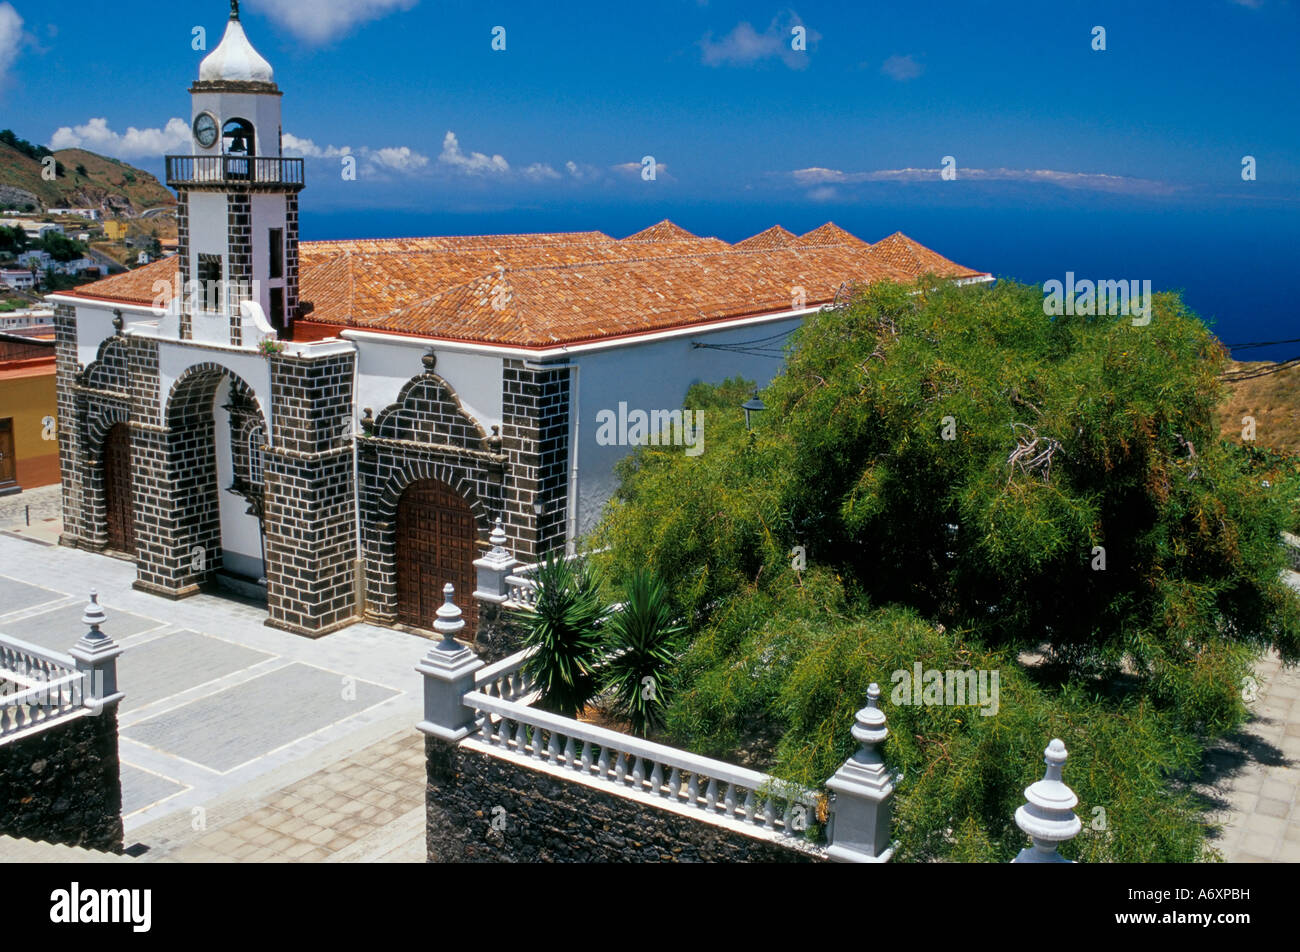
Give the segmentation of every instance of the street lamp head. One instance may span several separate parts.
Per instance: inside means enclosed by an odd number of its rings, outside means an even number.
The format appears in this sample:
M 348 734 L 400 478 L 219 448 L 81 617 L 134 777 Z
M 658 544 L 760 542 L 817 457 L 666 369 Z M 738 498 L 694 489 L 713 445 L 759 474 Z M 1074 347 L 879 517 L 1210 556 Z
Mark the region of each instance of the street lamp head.
M 750 414 L 756 412 L 763 412 L 768 409 L 764 403 L 759 397 L 757 388 L 755 388 L 750 399 L 741 405 L 744 411 L 747 430 L 751 428 L 751 418 Z

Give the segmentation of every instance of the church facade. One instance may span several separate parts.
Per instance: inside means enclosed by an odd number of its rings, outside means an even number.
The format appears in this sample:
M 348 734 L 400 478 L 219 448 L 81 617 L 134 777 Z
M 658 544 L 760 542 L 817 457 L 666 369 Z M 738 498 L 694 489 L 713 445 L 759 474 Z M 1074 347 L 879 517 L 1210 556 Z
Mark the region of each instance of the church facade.
M 139 589 L 179 599 L 222 579 L 264 592 L 269 624 L 314 637 L 361 619 L 428 629 L 448 580 L 472 626 L 474 569 L 495 520 L 500 519 L 512 552 L 527 563 L 574 542 L 594 524 L 614 488 L 613 464 L 634 447 L 598 438 L 597 420 L 630 407 L 646 414 L 678 408 L 690 383 L 739 375 L 765 384 L 779 367 L 770 346 L 850 283 L 933 275 L 962 282 L 989 280 L 896 233 L 871 245 L 829 223 L 800 237 L 776 227 L 734 246 L 663 222 L 620 241 L 600 232 L 300 243 L 298 217 L 305 163 L 281 149 L 281 98 L 271 67 L 251 46 L 235 11 L 192 87 L 192 154 L 166 157 L 167 183 L 178 195 L 178 255 L 50 298 L 55 307 L 58 424 L 65 544 L 134 559 Z

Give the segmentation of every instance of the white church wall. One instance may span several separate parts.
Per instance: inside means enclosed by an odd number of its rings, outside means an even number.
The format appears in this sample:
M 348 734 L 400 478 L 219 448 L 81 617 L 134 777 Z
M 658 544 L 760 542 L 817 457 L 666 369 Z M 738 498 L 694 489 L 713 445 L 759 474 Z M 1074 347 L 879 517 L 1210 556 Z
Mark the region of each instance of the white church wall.
M 259 526 L 256 516 L 248 514 L 248 502 L 239 495 L 225 491 L 232 483 L 234 472 L 233 465 L 229 414 L 221 408 L 229 401 L 230 385 L 228 377 L 219 384 L 214 399 L 214 432 L 221 540 L 226 569 L 255 578 L 263 575 Z
M 376 415 L 397 400 L 400 390 L 412 378 L 423 372 L 421 358 L 432 342 L 392 343 L 358 339 L 358 371 L 357 404 L 358 413 L 370 406 Z M 436 357 L 436 371 L 455 391 L 467 412 L 490 434 L 492 425 L 502 425 L 502 360 L 498 357 L 442 350 L 433 344 Z
M 112 324 L 113 316 L 113 305 L 89 305 L 77 303 L 75 308 L 76 312 L 77 360 L 83 367 L 88 366 L 96 359 L 99 347 L 107 337 L 114 336 L 115 330 Z
M 579 367 L 579 479 L 577 530 L 580 536 L 591 530 L 599 520 L 605 504 L 618 486 L 613 467 L 634 448 L 614 445 L 602 446 L 597 441 L 597 415 L 602 409 L 618 413 L 619 401 L 626 402 L 629 411 L 639 408 L 644 411 L 679 409 L 689 387 L 696 382 L 715 383 L 738 375 L 764 387 L 782 367 L 781 359 L 691 347 L 691 341 L 725 344 L 753 341 L 799 327 L 802 318 L 795 318 L 584 353 L 574 358 Z M 703 424 L 703 454 L 709 451 L 709 421 L 706 413 Z
M 261 407 L 268 435 L 270 432 L 270 370 L 267 358 L 259 353 L 198 348 L 185 344 L 160 341 L 159 349 L 160 418 L 154 422 L 161 425 L 165 418 L 167 399 L 172 387 L 188 368 L 199 363 L 214 363 L 227 369 L 241 378 L 254 392 Z

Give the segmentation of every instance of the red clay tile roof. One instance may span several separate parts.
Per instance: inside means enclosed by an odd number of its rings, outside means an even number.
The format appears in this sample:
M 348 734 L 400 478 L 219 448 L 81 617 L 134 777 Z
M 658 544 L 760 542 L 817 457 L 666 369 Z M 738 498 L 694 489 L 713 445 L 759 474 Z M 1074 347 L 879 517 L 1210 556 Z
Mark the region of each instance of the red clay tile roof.
M 853 235 L 833 222 L 828 222 L 802 235 L 792 241 L 791 245 L 799 247 L 841 244 L 849 244 L 864 247 L 869 247 L 869 243 Z
M 900 233 L 896 232 L 869 247 L 867 256 L 876 263 L 894 267 L 914 278 L 927 274 L 948 278 L 966 278 L 984 276 L 985 273 L 962 267 Z
M 795 239 L 795 235 L 779 225 L 775 225 L 770 228 L 735 244 L 734 248 L 746 250 L 767 250 L 789 246 Z
M 621 241 L 633 242 L 631 241 L 644 242 L 689 239 L 693 239 L 698 237 L 667 219 L 664 219 L 658 223 L 625 238 Z
M 829 223 L 799 238 L 778 227 L 733 246 L 714 238 L 700 238 L 666 221 L 620 241 L 598 232 L 322 242 L 300 244 L 300 299 L 311 308 L 302 315 L 319 337 L 325 326 L 362 328 L 464 341 L 541 348 L 790 310 L 796 287 L 803 287 L 809 307 L 831 301 L 842 284 L 889 279 L 910 282 L 927 273 L 957 278 L 982 274 L 957 265 L 898 233 L 872 246 Z M 176 259 L 167 259 L 64 293 L 70 296 L 138 304 L 154 301 L 153 281 L 175 279 Z

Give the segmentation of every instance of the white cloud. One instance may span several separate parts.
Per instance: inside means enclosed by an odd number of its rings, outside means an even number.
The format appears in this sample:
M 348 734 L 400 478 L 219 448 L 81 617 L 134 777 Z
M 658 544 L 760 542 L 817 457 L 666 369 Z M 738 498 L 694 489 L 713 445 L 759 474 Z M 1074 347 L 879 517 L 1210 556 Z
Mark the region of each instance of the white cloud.
M 258 11 L 283 26 L 301 40 L 316 45 L 327 43 L 344 35 L 358 24 L 382 18 L 396 11 L 405 11 L 414 7 L 419 0 L 332 0 L 308 3 L 301 0 L 258 0 L 255 7 Z
M 9 2 L 0 3 L 0 84 L 7 79 L 8 71 L 15 61 L 24 42 L 23 27 L 23 19 Z
M 1071 189 L 1082 189 L 1129 194 L 1170 194 L 1178 190 L 1178 186 L 1156 180 L 1096 173 L 1075 172 L 1044 169 L 988 169 L 964 168 L 957 166 L 957 181 L 1003 181 L 1048 184 Z M 811 167 L 790 172 L 796 184 L 802 187 L 845 185 L 875 182 L 941 182 L 941 170 L 913 168 L 851 172 L 821 167 Z
M 924 70 L 924 66 L 916 62 L 912 55 L 908 54 L 904 56 L 894 55 L 885 60 L 881 68 L 882 73 L 897 81 L 903 82 L 920 76 Z
M 366 163 L 369 171 L 411 173 L 427 167 L 430 161 L 428 157 L 406 146 L 378 148 L 327 145 L 322 147 L 309 138 L 301 138 L 285 132 L 282 136 L 282 147 L 286 155 L 295 155 L 316 159 L 328 159 L 354 155 Z
M 552 167 L 548 164 L 544 163 L 534 163 L 521 170 L 521 175 L 525 178 L 531 181 L 540 181 L 553 180 L 561 178 L 560 174 Z
M 465 155 L 454 132 L 449 130 L 444 137 L 442 152 L 439 156 L 439 162 L 469 174 L 481 174 L 486 172 L 503 173 L 510 171 L 509 163 L 499 154 L 489 157 L 483 153 L 475 152 Z
M 633 179 L 641 179 L 644 167 L 641 162 L 628 162 L 611 166 L 609 170 L 620 176 Z M 668 164 L 663 162 L 655 162 L 655 180 L 677 181 L 668 174 Z
M 50 140 L 48 147 L 54 150 L 69 148 L 80 148 L 120 159 L 155 157 L 188 149 L 190 138 L 190 126 L 181 118 L 171 118 L 163 129 L 128 127 L 125 133 L 119 133 L 109 128 L 107 120 L 101 117 L 88 120 L 85 124 L 73 127 L 64 126 L 56 130 Z
M 405 146 L 400 147 L 388 147 L 377 150 L 362 149 L 361 153 L 367 160 L 375 165 L 389 170 L 403 172 L 411 172 L 427 166 L 429 161 L 428 157 Z
M 789 68 L 802 69 L 808 65 L 809 52 L 821 38 L 821 34 L 805 26 L 799 17 L 791 12 L 773 19 L 761 34 L 748 22 L 741 22 L 723 37 L 715 41 L 711 32 L 698 42 L 702 50 L 702 61 L 709 66 L 735 65 L 746 66 L 771 58 L 780 58 Z M 792 46 L 794 36 L 792 31 L 795 26 L 804 26 L 806 33 L 806 51 L 795 50 Z
M 322 148 L 308 138 L 300 138 L 288 133 L 282 133 L 282 149 L 285 154 L 313 158 L 332 158 L 353 153 L 350 146 L 338 147 L 331 145 Z

